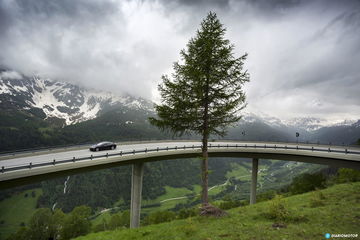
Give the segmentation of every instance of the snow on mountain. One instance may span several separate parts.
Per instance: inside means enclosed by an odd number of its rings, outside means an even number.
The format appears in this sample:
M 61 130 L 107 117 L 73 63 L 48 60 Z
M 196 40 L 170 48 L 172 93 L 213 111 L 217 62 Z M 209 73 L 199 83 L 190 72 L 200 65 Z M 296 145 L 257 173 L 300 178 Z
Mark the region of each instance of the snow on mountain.
M 344 126 L 349 126 L 356 122 L 356 120 L 344 119 L 346 120 L 332 120 L 320 118 L 312 117 L 300 117 L 296 118 L 293 118 L 284 122 L 288 125 L 301 128 L 310 132 L 315 131 L 323 127 Z
M 29 77 L 14 71 L 4 70 L 0 70 L 0 109 L 6 109 L 11 108 L 27 110 L 33 108 L 37 108 L 42 109 L 47 118 L 57 118 L 64 119 L 67 125 L 84 121 L 95 118 L 99 112 L 107 107 L 115 106 L 137 109 L 152 110 L 152 103 L 146 100 L 129 96 L 121 96 L 108 92 L 98 91 L 91 89 L 85 89 L 73 84 L 54 81 L 37 76 Z
M 312 117 L 300 117 L 283 120 L 280 119 L 261 112 L 248 112 L 244 111 L 242 120 L 246 122 L 253 122 L 257 121 L 262 122 L 270 126 L 275 127 L 281 127 L 279 128 L 286 127 L 296 129 L 296 128 L 310 132 L 315 131 L 323 127 L 344 126 L 349 126 L 355 124 L 357 120 L 348 119 L 342 120 L 332 120 L 320 118 Z
M 268 125 L 276 127 L 281 127 L 285 126 L 285 125 L 282 120 L 279 120 L 281 119 L 269 115 L 265 113 L 259 112 L 256 113 L 244 111 L 242 114 L 243 116 L 242 120 L 246 122 L 255 122 L 257 121 L 265 123 Z
M 42 109 L 46 118 L 57 118 L 64 119 L 67 125 L 76 123 L 96 118 L 99 113 L 108 107 L 116 106 L 134 109 L 141 109 L 149 111 L 153 111 L 153 103 L 144 99 L 127 96 L 121 96 L 108 92 L 85 89 L 73 84 L 54 81 L 36 76 L 29 77 L 14 71 L 4 70 L 0 70 L 0 109 L 5 109 L 12 108 L 25 110 L 29 110 L 33 108 Z M 312 132 L 324 127 L 340 126 L 345 125 L 349 126 L 355 123 L 355 120 L 339 120 L 333 121 L 325 119 L 313 117 L 301 117 L 284 120 L 274 117 L 262 112 L 250 112 L 244 111 L 242 121 L 247 123 L 256 122 L 261 122 L 276 128 L 286 128 L 306 130 Z

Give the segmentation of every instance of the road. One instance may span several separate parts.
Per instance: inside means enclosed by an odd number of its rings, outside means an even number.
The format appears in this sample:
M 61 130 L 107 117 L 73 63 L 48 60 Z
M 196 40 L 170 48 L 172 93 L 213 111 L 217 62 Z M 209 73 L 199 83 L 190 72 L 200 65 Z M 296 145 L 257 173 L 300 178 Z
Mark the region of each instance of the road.
M 6 168 L 18 166 L 29 165 L 30 163 L 35 164 L 53 161 L 55 159 L 56 161 L 68 159 L 86 157 L 103 155 L 107 153 L 111 154 L 115 153 L 131 151 L 136 150 L 152 149 L 169 147 L 170 148 L 177 146 L 178 148 L 186 146 L 186 147 L 190 147 L 193 145 L 197 146 L 201 145 L 201 142 L 193 141 L 180 141 L 176 142 L 164 142 L 142 143 L 122 145 L 121 143 L 118 143 L 117 149 L 113 150 L 102 151 L 96 152 L 92 152 L 86 147 L 71 150 L 65 149 L 62 151 L 41 151 L 32 153 L 3 156 L 0 161 L 0 167 L 4 167 Z M 213 146 L 222 145 L 233 145 L 238 144 L 244 145 L 246 144 L 250 147 L 255 145 L 264 147 L 264 142 L 247 142 L 225 141 L 220 141 L 218 142 L 210 142 L 209 144 Z M 291 143 L 266 143 L 267 148 L 274 147 L 275 145 L 279 147 L 283 146 L 294 147 L 298 146 L 299 148 L 304 147 L 310 148 L 311 145 Z M 331 146 L 331 151 L 337 150 L 344 151 L 346 147 L 335 146 Z M 315 145 L 316 149 L 320 149 L 327 150 L 330 146 L 319 146 Z M 360 149 L 352 148 L 351 151 L 360 153 Z

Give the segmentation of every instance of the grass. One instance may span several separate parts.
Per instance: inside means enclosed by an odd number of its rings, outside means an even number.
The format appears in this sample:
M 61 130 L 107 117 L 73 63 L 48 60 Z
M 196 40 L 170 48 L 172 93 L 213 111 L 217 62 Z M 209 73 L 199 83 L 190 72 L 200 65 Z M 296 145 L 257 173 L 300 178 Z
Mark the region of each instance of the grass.
M 39 187 L 39 189 L 34 189 L 25 191 L 15 194 L 11 197 L 3 200 L 0 203 L 0 239 L 5 239 L 12 233 L 16 232 L 19 227 L 21 223 L 27 224 L 36 209 L 37 198 L 38 199 L 42 193 L 42 191 Z M 35 193 L 35 197 L 32 197 L 33 190 Z M 27 197 L 24 196 L 27 194 Z M 4 221 L 2 224 L 1 222 Z
M 143 201 L 142 202 L 142 206 L 148 205 L 149 204 L 153 204 L 160 203 L 161 205 L 157 207 L 145 208 L 142 209 L 142 213 L 146 213 L 147 214 L 158 211 L 168 210 L 175 207 L 177 204 L 182 203 L 186 203 L 188 200 L 188 198 L 179 199 L 171 200 L 163 202 L 161 201 L 168 199 L 182 197 L 186 196 L 188 194 L 195 193 L 199 198 L 198 194 L 200 194 L 201 190 L 201 186 L 199 185 L 193 185 L 194 190 L 192 191 L 186 188 L 176 188 L 168 186 L 165 187 L 166 191 L 166 193 L 153 200 Z M 224 190 L 225 186 L 218 186 L 209 191 L 209 196 L 213 196 L 219 193 Z
M 258 178 L 258 193 L 268 190 L 277 189 L 291 182 L 292 177 L 308 169 L 318 168 L 322 165 L 304 164 L 291 166 L 295 173 L 288 174 L 289 169 L 283 167 L 269 170 L 269 166 L 262 164 L 260 159 Z M 186 188 L 176 188 L 168 186 L 165 186 L 166 193 L 152 200 L 142 200 L 142 206 L 156 204 L 160 204 L 160 206 L 155 206 L 146 208 L 142 208 L 142 214 L 150 214 L 159 211 L 170 210 L 180 203 L 188 203 L 188 198 L 178 199 L 160 203 L 164 200 L 172 198 L 182 197 L 188 194 L 200 194 L 201 190 L 201 185 L 193 185 L 194 190 L 192 191 Z M 231 171 L 226 172 L 226 178 L 229 178 L 233 177 L 244 182 L 241 184 L 237 184 L 237 189 L 236 193 L 238 198 L 243 199 L 248 199 L 250 187 L 251 171 L 251 161 L 245 161 L 241 164 L 237 163 L 231 163 Z M 219 186 L 209 191 L 209 196 L 214 196 L 227 188 L 224 186 Z M 91 221 L 97 223 L 103 219 L 110 220 L 111 214 L 101 214 Z M 279 165 L 279 160 L 269 160 L 274 165 Z M 124 201 L 121 199 L 113 205 L 115 206 L 121 205 Z M 277 177 L 271 177 L 269 172 L 281 175 Z M 289 162 L 287 163 L 293 164 L 293 162 Z M 281 178 L 281 182 L 277 181 Z
M 126 229 L 89 234 L 89 235 L 77 238 L 77 240 L 104 240 L 127 239 L 145 239 L 150 240 L 173 239 L 214 240 L 227 239 L 231 240 L 242 239 L 324 239 L 324 233 L 355 233 L 360 234 L 360 183 L 341 184 L 332 186 L 327 189 L 321 190 L 323 205 L 319 206 L 310 206 L 311 198 L 315 195 L 312 192 L 285 198 L 288 215 L 282 222 L 268 217 L 269 207 L 274 204 L 273 200 L 259 203 L 254 205 L 236 208 L 228 211 L 229 216 L 221 218 L 196 217 L 183 220 L 176 220 L 171 222 L 147 226 L 136 229 Z
M 230 165 L 232 170 L 228 172 L 227 171 L 226 178 L 230 178 L 232 177 L 242 179 L 240 180 L 250 179 L 250 177 L 243 178 L 242 176 L 246 176 L 251 175 L 251 171 L 243 166 L 237 163 L 231 163 Z
M 102 223 L 103 219 L 106 219 L 104 220 L 109 221 L 111 217 L 111 215 L 110 211 L 107 211 L 103 213 L 98 216 L 92 220 L 91 221 L 93 226 L 97 225 L 98 224 Z
M 161 201 L 168 199 L 174 198 L 183 197 L 190 193 L 200 194 L 201 189 L 201 185 L 193 185 L 194 189 L 193 191 L 186 188 L 176 188 L 168 186 L 165 186 L 166 193 L 152 200 L 142 200 L 142 206 L 160 203 L 160 206 L 145 208 L 143 207 L 141 211 L 142 214 L 149 214 L 154 212 L 168 210 L 174 208 L 177 204 L 182 203 L 186 203 L 188 200 L 188 198 L 178 199 L 162 202 Z M 95 225 L 102 222 L 102 219 L 109 221 L 111 217 L 110 211 L 101 214 L 92 220 L 93 225 Z M 218 186 L 209 191 L 209 196 L 213 196 L 219 193 L 225 189 L 225 186 Z

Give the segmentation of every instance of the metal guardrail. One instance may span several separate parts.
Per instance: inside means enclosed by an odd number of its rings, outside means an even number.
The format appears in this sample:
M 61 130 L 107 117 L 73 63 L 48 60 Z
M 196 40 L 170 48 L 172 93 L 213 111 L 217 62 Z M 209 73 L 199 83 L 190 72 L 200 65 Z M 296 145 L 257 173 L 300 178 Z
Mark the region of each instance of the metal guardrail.
M 106 158 L 116 156 L 121 156 L 134 155 L 140 153 L 146 153 L 163 151 L 176 150 L 197 149 L 201 149 L 203 145 L 195 145 L 189 146 L 183 145 L 185 146 L 180 146 L 161 148 L 158 147 L 149 149 L 147 148 L 140 150 L 122 151 L 114 153 L 108 153 L 101 155 L 92 155 L 84 157 L 77 158 L 73 157 L 69 159 L 62 159 L 58 160 L 54 159 L 49 162 L 43 162 L 35 163 L 31 162 L 28 164 L 9 166 L 8 167 L 2 166 L 0 172 L 3 173 L 26 169 L 29 169 L 47 166 L 69 163 L 73 162 L 73 163 L 86 160 L 92 160 L 100 158 Z M 228 144 L 224 145 L 218 144 L 209 144 L 208 147 L 209 149 L 216 148 L 220 149 L 223 148 L 241 148 L 248 149 L 246 148 L 265 149 L 272 149 L 295 150 L 303 150 L 317 152 L 328 152 L 348 154 L 356 154 L 360 155 L 360 151 L 351 151 L 346 148 L 343 150 L 327 148 L 304 147 L 283 145 L 279 146 L 275 144 L 273 145 L 267 145 L 236 144 Z
M 53 151 L 65 149 L 76 148 L 81 148 L 86 146 L 90 146 L 96 144 L 96 142 L 85 142 L 87 143 L 75 144 L 77 145 L 71 144 L 64 145 L 46 146 L 42 147 L 26 148 L 15 150 L 0 151 L 0 157 L 5 156 L 13 156 L 18 154 L 35 153 L 45 151 Z M 160 141 L 163 139 L 140 139 L 142 140 L 133 141 L 133 142 L 137 142 L 156 141 Z M 117 140 L 112 142 L 118 143 L 125 142 L 120 140 Z M 125 141 L 126 142 L 132 142 L 130 141 Z
M 87 142 L 74 145 L 68 144 L 64 145 L 46 146 L 41 147 L 27 148 L 15 150 L 0 151 L 0 157 L 5 156 L 13 156 L 18 154 L 35 153 L 45 151 L 54 151 L 64 149 L 75 148 L 79 148 L 92 145 L 97 143 L 91 142 Z M 202 139 L 190 138 L 178 138 L 172 139 L 150 138 L 142 138 L 144 139 L 124 140 L 116 140 L 112 142 L 119 143 L 137 142 L 139 143 L 143 142 L 156 141 L 174 141 L 172 140 L 181 141 L 199 141 Z M 282 142 L 288 144 L 294 143 L 292 144 L 312 144 L 320 146 L 321 145 L 331 146 L 352 147 L 359 147 L 356 145 L 346 145 L 343 143 L 340 145 L 333 144 L 332 142 L 308 141 L 304 141 L 292 142 L 286 140 Z M 243 139 L 223 138 L 225 139 L 214 139 L 209 141 L 213 142 L 220 141 L 246 141 Z M 259 141 L 245 140 L 251 142 L 268 142 L 272 140 L 264 141 Z

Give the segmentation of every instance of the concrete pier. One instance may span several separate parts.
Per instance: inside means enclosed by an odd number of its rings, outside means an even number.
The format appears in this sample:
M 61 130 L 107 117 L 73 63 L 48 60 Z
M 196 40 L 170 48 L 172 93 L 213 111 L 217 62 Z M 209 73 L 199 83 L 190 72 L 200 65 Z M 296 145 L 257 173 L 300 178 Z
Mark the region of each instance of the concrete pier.
M 130 220 L 130 228 L 138 228 L 140 225 L 140 219 L 141 203 L 142 185 L 143 175 L 144 163 L 134 163 L 132 167 L 132 180 L 131 195 L 131 199 Z
M 252 178 L 251 183 L 250 200 L 250 204 L 255 204 L 256 202 L 256 194 L 257 182 L 258 164 L 258 160 L 257 158 L 253 158 L 252 163 Z

